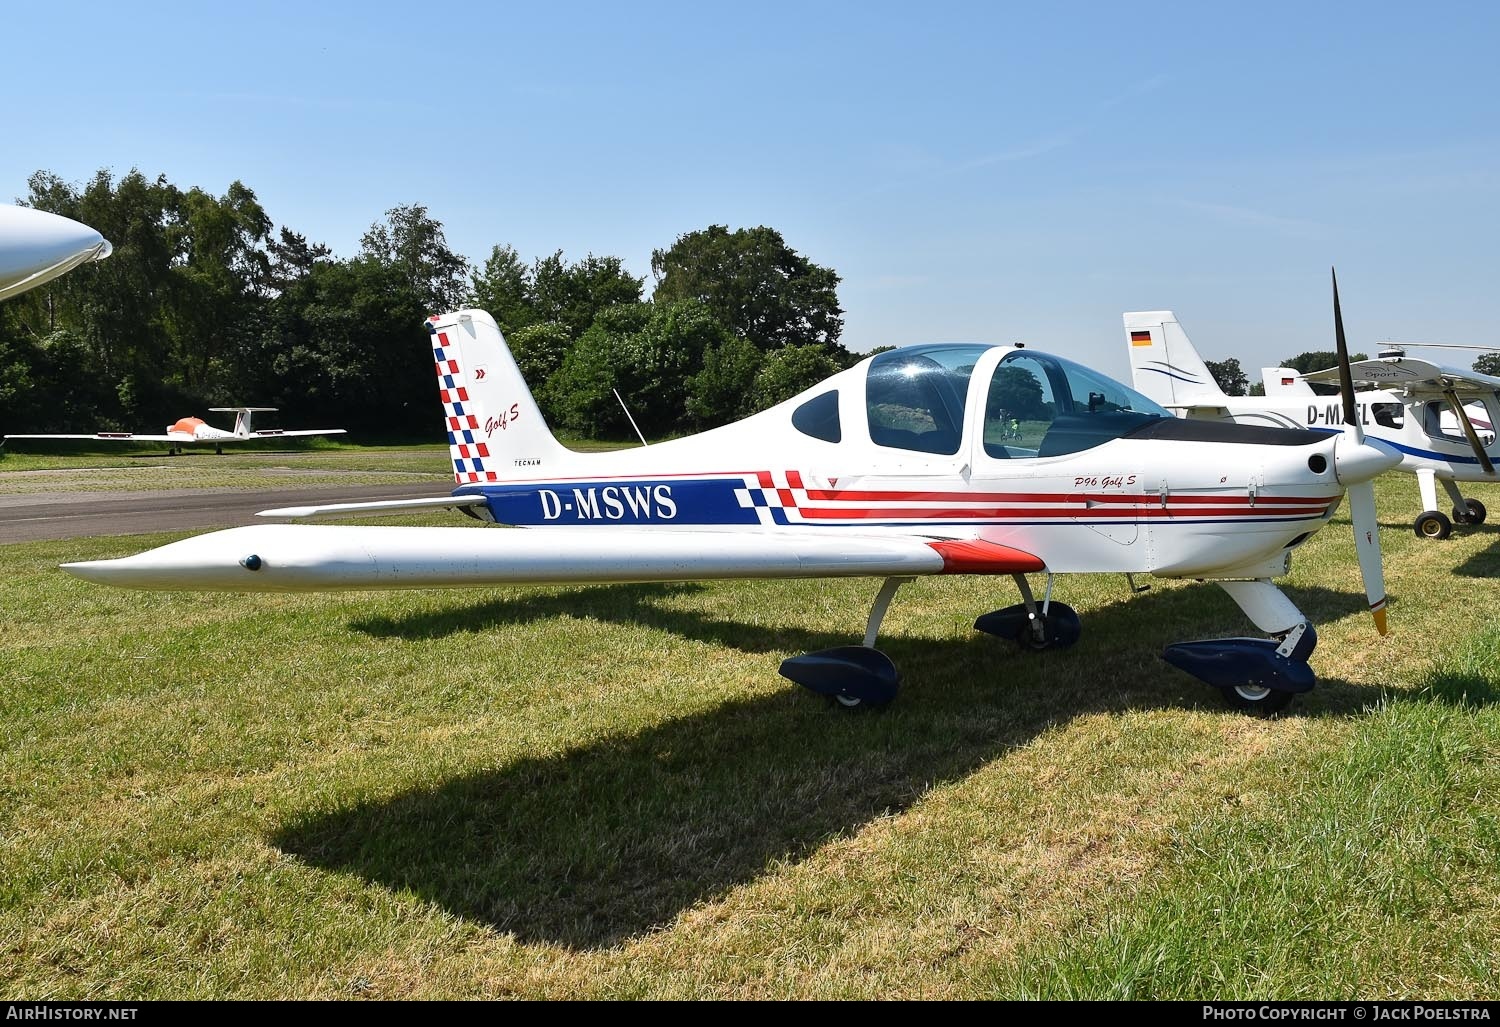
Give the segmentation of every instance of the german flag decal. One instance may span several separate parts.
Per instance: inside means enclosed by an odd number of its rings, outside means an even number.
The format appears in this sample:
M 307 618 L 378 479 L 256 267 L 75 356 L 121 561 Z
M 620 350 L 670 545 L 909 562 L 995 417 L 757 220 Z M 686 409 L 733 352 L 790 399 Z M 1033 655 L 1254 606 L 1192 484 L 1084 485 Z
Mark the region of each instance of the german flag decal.
M 1147 330 L 1138 330 L 1130 332 L 1130 339 L 1132 346 L 1150 346 L 1152 343 L 1151 333 Z

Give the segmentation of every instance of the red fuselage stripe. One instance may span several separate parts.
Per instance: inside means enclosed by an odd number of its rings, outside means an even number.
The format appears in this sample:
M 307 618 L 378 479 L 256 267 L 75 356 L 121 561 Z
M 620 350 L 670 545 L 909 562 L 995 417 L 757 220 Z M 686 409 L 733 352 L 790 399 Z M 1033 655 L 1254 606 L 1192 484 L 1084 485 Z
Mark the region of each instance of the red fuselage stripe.
M 1161 498 L 1159 493 L 1053 493 L 866 491 L 843 491 L 808 489 L 807 494 L 810 501 L 874 502 L 943 502 L 1046 503 L 1087 501 L 1101 503 L 1160 505 Z M 1254 501 L 1247 495 L 1193 495 L 1175 494 L 1168 492 L 1168 504 L 1199 504 L 1226 506 L 1327 504 L 1328 497 L 1256 497 Z
M 993 507 L 948 508 L 858 507 L 799 507 L 795 509 L 803 518 L 816 520 L 825 519 L 1014 520 L 1056 519 L 1170 519 L 1176 517 L 1230 517 L 1241 519 L 1252 512 L 1244 508 L 1196 508 L 1192 510 L 1177 510 L 1146 506 L 1138 508 L 1090 508 L 1078 504 L 1067 507 L 997 508 Z M 1258 520 L 1290 520 L 1320 517 L 1328 510 L 1326 505 L 1303 507 L 1285 507 L 1263 512 Z

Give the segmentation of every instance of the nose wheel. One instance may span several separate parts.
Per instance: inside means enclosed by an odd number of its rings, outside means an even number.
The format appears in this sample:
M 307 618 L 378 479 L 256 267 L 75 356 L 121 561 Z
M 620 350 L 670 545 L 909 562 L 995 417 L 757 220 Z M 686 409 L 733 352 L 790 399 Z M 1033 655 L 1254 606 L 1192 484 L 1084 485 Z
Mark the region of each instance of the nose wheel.
M 1251 684 L 1221 687 L 1220 691 L 1228 705 L 1232 708 L 1258 716 L 1269 716 L 1282 710 L 1292 701 L 1295 693 Z

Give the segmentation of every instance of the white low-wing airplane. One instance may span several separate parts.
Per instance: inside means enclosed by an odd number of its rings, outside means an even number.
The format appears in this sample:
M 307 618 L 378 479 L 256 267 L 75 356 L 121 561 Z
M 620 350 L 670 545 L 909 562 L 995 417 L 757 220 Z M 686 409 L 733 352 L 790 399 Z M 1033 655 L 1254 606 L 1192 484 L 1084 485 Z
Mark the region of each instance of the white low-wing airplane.
M 326 429 L 292 430 L 271 429 L 251 430 L 252 415 L 261 412 L 273 412 L 278 408 L 264 407 L 225 407 L 210 408 L 211 412 L 235 413 L 234 429 L 226 431 L 208 424 L 198 417 L 183 417 L 167 427 L 165 434 L 147 434 L 124 432 L 101 432 L 90 434 L 10 434 L 3 437 L 6 442 L 17 439 L 38 440 L 82 440 L 124 442 L 158 441 L 168 443 L 168 455 L 181 452 L 184 444 L 213 444 L 217 453 L 222 455 L 223 445 L 265 439 L 306 436 L 321 436 L 345 434 L 346 429 Z
M 112 251 L 110 243 L 97 231 L 73 220 L 36 209 L 0 204 L 0 301 L 41 285 L 88 261 L 105 259 Z
M 1357 437 L 1181 420 L 1128 388 L 1075 363 L 1027 348 L 962 344 L 912 346 L 876 355 L 783 403 L 730 426 L 648 447 L 605 454 L 575 454 L 554 441 L 491 316 L 473 309 L 431 318 L 428 324 L 458 489 L 448 497 L 267 511 L 266 516 L 323 517 L 447 506 L 524 530 L 275 524 L 216 531 L 126 558 L 63 565 L 68 572 L 98 582 L 147 589 L 294 591 L 744 578 L 883 576 L 861 644 L 786 659 L 781 674 L 846 705 L 884 704 L 895 696 L 899 675 L 890 659 L 874 647 L 878 627 L 897 586 L 919 574 L 981 574 L 1013 577 L 1022 602 L 979 617 L 975 627 L 1037 649 L 1074 644 L 1082 630 L 1076 612 L 1051 598 L 1056 574 L 1114 572 L 1216 580 L 1268 637 L 1172 644 L 1163 657 L 1220 690 L 1237 707 L 1269 713 L 1315 684 L 1307 659 L 1317 639 L 1311 624 L 1270 579 L 1288 569 L 1291 552 L 1329 520 L 1347 485 L 1353 487 L 1356 538 L 1370 606 L 1383 633 L 1385 599 L 1370 478 L 1398 461 L 1395 453 Z M 1028 584 L 1027 573 L 1046 573 L 1046 591 L 1038 601 Z
M 1462 495 L 1457 482 L 1496 481 L 1495 462 L 1500 459 L 1495 427 L 1500 421 L 1500 378 L 1408 357 L 1396 347 L 1351 365 L 1352 382 L 1373 388 L 1356 394 L 1361 429 L 1401 454 L 1400 470 L 1416 475 L 1423 509 L 1413 523 L 1418 536 L 1434 539 L 1448 538 L 1453 524 L 1481 524 L 1488 514 L 1482 502 Z M 1343 425 L 1343 402 L 1337 397 L 1316 394 L 1309 383 L 1338 383 L 1338 368 L 1303 375 L 1291 368 L 1262 368 L 1266 396 L 1230 397 L 1219 387 L 1172 311 L 1126 312 L 1124 322 L 1135 388 L 1183 417 L 1335 433 L 1350 430 Z M 1452 517 L 1438 509 L 1436 483 L 1440 481 L 1452 505 Z

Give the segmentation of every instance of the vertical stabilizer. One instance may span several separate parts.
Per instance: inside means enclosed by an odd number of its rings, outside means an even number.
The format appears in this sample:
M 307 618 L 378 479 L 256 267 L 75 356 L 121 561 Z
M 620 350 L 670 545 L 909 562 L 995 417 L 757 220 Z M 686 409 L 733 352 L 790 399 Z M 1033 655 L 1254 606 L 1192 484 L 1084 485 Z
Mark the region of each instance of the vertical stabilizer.
M 1304 378 L 1300 372 L 1292 368 L 1262 368 L 1262 378 L 1265 395 L 1269 397 L 1292 397 L 1303 398 L 1315 396 L 1316 392 Z
M 224 407 L 210 408 L 210 412 L 235 413 L 235 418 L 232 434 L 238 438 L 243 439 L 251 437 L 254 433 L 252 426 L 253 414 L 260 412 L 276 412 L 277 408 L 265 407 Z
M 1171 311 L 1124 313 L 1124 324 L 1132 371 L 1134 389 L 1168 408 L 1223 407 L 1226 397 Z
M 570 453 L 554 439 L 493 318 L 482 310 L 465 310 L 431 317 L 427 319 L 455 480 L 460 484 L 490 482 L 546 475 Z

